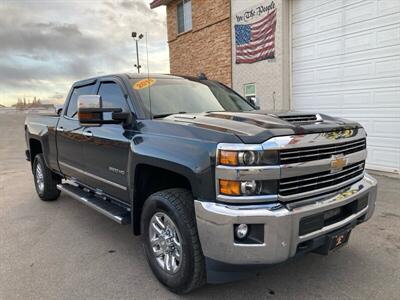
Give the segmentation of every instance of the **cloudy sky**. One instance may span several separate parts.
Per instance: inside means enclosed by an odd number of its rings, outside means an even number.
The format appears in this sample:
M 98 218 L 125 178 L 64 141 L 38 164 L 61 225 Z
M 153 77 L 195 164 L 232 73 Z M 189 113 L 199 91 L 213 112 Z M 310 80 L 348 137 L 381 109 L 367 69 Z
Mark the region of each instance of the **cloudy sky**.
M 135 44 L 131 36 L 132 31 L 148 33 L 149 64 L 150 72 L 169 72 L 165 6 L 151 11 L 149 7 L 150 0 L 37 0 L 0 0 L 0 104 L 9 106 L 24 96 L 30 99 L 36 96 L 48 102 L 63 102 L 72 82 L 90 76 L 101 74 L 135 71 L 133 66 L 136 62 Z M 140 50 L 142 70 L 147 71 L 145 43 L 144 38 L 140 43 Z

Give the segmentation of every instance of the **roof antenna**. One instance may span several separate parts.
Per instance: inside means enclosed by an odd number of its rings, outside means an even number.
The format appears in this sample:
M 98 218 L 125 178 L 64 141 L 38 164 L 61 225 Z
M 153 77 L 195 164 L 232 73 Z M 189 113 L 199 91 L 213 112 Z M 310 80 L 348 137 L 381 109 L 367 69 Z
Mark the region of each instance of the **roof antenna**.
M 153 119 L 152 108 L 151 94 L 150 90 L 151 86 L 150 81 L 149 61 L 148 44 L 148 34 L 149 33 L 145 32 L 146 42 L 146 46 L 147 64 L 147 74 L 148 92 L 149 102 L 150 118 Z

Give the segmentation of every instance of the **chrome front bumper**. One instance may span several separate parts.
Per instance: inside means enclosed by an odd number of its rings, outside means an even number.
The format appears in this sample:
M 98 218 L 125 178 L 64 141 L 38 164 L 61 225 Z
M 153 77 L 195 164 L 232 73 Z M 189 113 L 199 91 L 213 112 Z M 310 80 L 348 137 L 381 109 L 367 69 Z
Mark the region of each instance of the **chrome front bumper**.
M 323 235 L 352 223 L 362 217 L 364 222 L 371 217 L 374 211 L 377 191 L 376 180 L 367 174 L 362 179 L 343 191 L 327 198 L 308 205 L 300 206 L 290 210 L 285 207 L 277 209 L 270 205 L 236 206 L 218 203 L 195 201 L 195 208 L 198 231 L 203 252 L 206 257 L 222 262 L 232 264 L 270 264 L 282 262 L 295 255 L 299 244 Z M 360 211 L 338 222 L 302 236 L 299 235 L 299 226 L 301 218 L 345 205 L 367 195 L 368 197 L 368 205 Z M 233 230 L 234 224 L 264 224 L 264 244 L 238 244 L 234 242 L 234 234 Z

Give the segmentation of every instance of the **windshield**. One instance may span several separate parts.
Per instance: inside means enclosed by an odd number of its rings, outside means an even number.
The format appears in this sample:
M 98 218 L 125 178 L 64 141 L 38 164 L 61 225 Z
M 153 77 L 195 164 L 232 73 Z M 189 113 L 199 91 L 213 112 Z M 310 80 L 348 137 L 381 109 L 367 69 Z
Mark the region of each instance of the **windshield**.
M 225 86 L 217 82 L 204 80 L 202 81 L 196 81 L 182 78 L 174 79 L 167 79 L 147 78 L 132 81 L 132 87 L 134 91 L 138 93 L 147 111 L 152 113 L 154 117 L 159 116 L 163 116 L 176 113 L 197 113 L 213 111 L 230 111 L 234 112 L 243 111 L 250 111 L 254 109 L 246 100 Z M 151 99 L 151 110 L 150 107 L 150 97 Z

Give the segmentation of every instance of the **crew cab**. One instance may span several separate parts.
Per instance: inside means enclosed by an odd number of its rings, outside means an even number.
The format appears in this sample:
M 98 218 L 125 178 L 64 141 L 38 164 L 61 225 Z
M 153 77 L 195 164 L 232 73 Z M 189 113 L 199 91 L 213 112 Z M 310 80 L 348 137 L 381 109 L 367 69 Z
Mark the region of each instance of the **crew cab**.
M 141 235 L 148 262 L 154 274 L 167 288 L 176 293 L 187 293 L 207 282 L 215 283 L 238 279 L 253 273 L 254 268 L 282 262 L 308 252 L 326 254 L 347 244 L 353 228 L 371 218 L 374 210 L 377 191 L 376 181 L 365 172 L 366 151 L 366 133 L 363 127 L 355 122 L 318 113 L 262 111 L 225 85 L 205 78 L 151 74 L 118 74 L 93 78 L 74 83 L 62 108 L 55 114 L 41 115 L 29 114 L 26 119 L 25 130 L 27 147 L 26 155 L 31 164 L 37 194 L 44 201 L 56 200 L 62 192 L 121 224 L 131 224 L 134 235 Z

